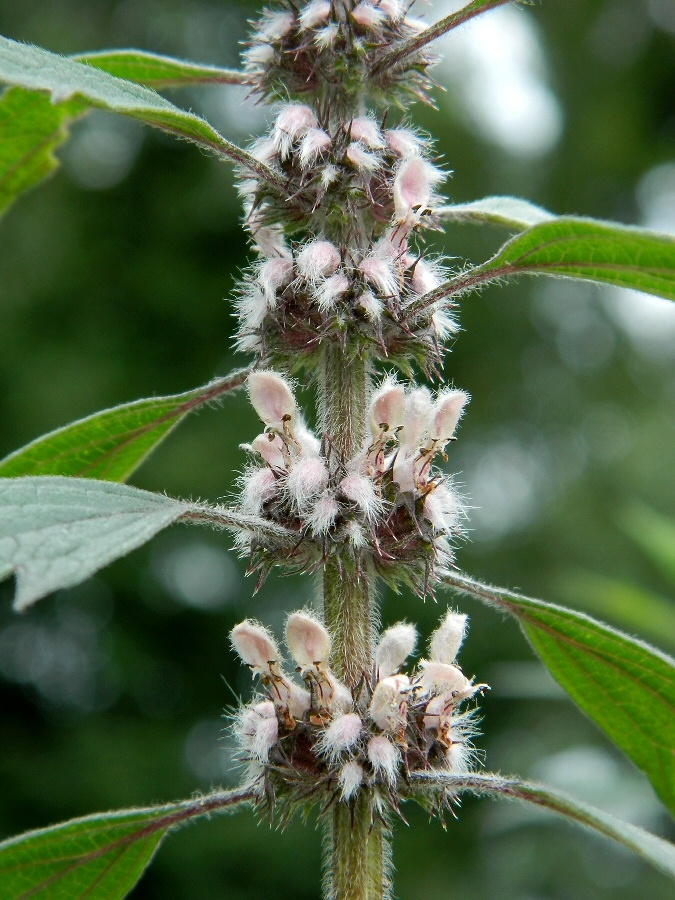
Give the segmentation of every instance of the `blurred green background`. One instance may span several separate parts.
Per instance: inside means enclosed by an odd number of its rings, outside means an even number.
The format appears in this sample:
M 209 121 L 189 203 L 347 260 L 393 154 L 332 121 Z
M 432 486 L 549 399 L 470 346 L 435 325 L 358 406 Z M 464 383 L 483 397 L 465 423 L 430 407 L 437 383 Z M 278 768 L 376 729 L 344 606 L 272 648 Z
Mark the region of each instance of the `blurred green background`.
M 672 651 L 674 560 L 675 315 L 665 302 L 579 283 L 523 281 L 502 290 L 493 287 L 461 304 L 462 334 L 446 364 L 446 376 L 474 396 L 449 462 L 473 508 L 469 541 L 459 549 L 459 563 L 472 575 L 583 609 Z M 0 225 L 0 457 L 52 428 L 123 401 L 190 389 L 245 362 L 232 351 L 232 288 L 247 255 L 231 170 L 186 144 L 97 113 L 75 127 L 58 175 L 15 205 Z M 252 687 L 227 645 L 229 628 L 249 614 L 279 629 L 286 611 L 300 607 L 313 596 L 310 580 L 272 578 L 257 597 L 225 535 L 176 528 L 79 588 L 49 598 L 20 618 L 10 613 L 11 582 L 0 587 L 0 837 L 88 812 L 175 799 L 235 781 L 223 711 Z M 529 9 L 501 9 L 445 39 L 436 111 L 417 107 L 413 119 L 438 137 L 438 150 L 454 174 L 447 191 L 457 203 L 490 194 L 518 194 L 552 209 L 675 230 L 675 7 L 672 0 L 548 0 Z M 600 839 L 514 805 L 467 800 L 446 831 L 412 807 L 395 830 L 396 895 L 402 900 L 470 895 L 476 900 L 495 899 L 672 897 L 666 880 Z M 515 625 L 470 601 L 461 601 L 472 625 L 461 659 L 465 671 L 494 686 L 481 704 L 487 767 L 548 782 L 665 835 L 668 823 L 648 783 L 564 697 L 534 659 Z M 65 53 L 130 46 L 232 67 L 258 3 L 150 0 L 0 0 L 0 33 Z M 278 832 L 242 813 L 190 828 L 170 838 L 133 896 L 140 898 L 319 898 L 321 836 L 312 823 Z M 195 498 L 228 498 L 244 458 L 237 445 L 255 435 L 256 419 L 242 395 L 186 421 L 132 479 L 137 486 Z M 226 136 L 241 143 L 263 130 L 266 116 L 236 87 L 173 93 L 172 99 L 207 116 Z M 496 248 L 504 233 L 468 227 L 450 229 L 433 247 L 478 262 Z M 407 595 L 382 597 L 385 625 L 407 616 L 428 636 L 448 600 L 423 603 Z M 417 9 L 432 20 L 451 6 Z

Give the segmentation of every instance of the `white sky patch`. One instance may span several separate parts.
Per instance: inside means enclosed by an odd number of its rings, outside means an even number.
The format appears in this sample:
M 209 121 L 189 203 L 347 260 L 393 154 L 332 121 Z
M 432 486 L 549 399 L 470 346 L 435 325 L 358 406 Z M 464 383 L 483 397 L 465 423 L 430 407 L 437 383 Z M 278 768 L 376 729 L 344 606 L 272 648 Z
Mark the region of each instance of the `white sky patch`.
M 554 148 L 561 136 L 563 128 L 563 113 L 559 102 L 548 83 L 545 56 L 533 19 L 515 7 L 505 6 L 478 17 L 438 42 L 444 52 L 444 58 L 435 71 L 435 77 L 452 90 L 459 92 L 468 119 L 484 137 L 513 155 L 535 157 L 543 156 Z M 433 14 L 425 17 L 430 23 L 465 5 L 464 1 L 441 0 L 433 5 Z

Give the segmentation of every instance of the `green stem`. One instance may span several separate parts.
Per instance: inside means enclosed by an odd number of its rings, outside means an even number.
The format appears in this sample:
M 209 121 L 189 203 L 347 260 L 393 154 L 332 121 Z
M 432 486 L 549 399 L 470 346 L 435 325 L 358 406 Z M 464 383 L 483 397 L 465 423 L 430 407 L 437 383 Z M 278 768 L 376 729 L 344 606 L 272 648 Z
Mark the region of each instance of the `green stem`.
M 371 672 L 375 613 L 372 602 L 368 573 L 354 549 L 344 544 L 336 544 L 329 550 L 324 569 L 324 618 L 332 638 L 331 668 L 351 689 L 358 705 L 357 691 L 365 675 Z M 364 790 L 353 804 L 335 803 L 326 832 L 326 896 L 331 900 L 385 900 L 389 895 L 387 874 L 389 850 L 385 826 L 380 821 L 372 822 L 370 798 Z M 360 450 L 365 436 L 367 377 L 365 361 L 355 354 L 350 355 L 337 345 L 330 345 L 326 351 L 325 371 L 321 394 L 322 426 L 328 439 L 331 474 L 336 481 L 342 477 L 344 466 Z
M 387 872 L 390 851 L 384 825 L 381 821 L 371 822 L 370 805 L 366 796 L 361 796 L 352 809 L 342 803 L 337 803 L 332 812 L 332 819 L 327 830 L 327 843 L 324 863 L 326 867 L 325 894 L 329 900 L 382 900 L 390 896 Z

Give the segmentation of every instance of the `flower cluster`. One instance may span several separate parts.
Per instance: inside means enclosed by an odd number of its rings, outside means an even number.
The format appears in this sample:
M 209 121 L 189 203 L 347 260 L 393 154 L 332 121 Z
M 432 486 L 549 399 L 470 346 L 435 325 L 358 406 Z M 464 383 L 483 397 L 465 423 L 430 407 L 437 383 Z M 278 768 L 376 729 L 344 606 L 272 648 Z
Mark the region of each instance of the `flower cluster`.
M 428 142 L 411 129 L 402 127 L 383 131 L 375 119 L 364 115 L 334 122 L 324 121 L 308 106 L 294 103 L 281 106 L 270 133 L 253 146 L 252 154 L 286 182 L 293 202 L 280 198 L 256 177 L 243 178 L 240 186 L 247 206 L 247 223 L 261 258 L 240 288 L 238 347 L 272 361 L 293 355 L 297 365 L 308 363 L 325 340 L 343 341 L 347 333 L 363 352 L 406 366 L 413 357 L 431 372 L 439 359 L 443 342 L 456 330 L 448 301 L 419 304 L 420 299 L 447 280 L 443 264 L 412 253 L 410 237 L 422 227 L 435 227 L 436 188 L 446 175 L 427 158 Z M 312 237 L 289 246 L 278 221 L 291 218 L 302 231 L 311 218 Z M 365 232 L 374 237 L 364 247 L 362 236 Z
M 429 659 L 419 661 L 409 675 L 399 671 L 414 650 L 418 634 L 411 624 L 399 623 L 383 632 L 375 651 L 373 671 L 365 673 L 353 693 L 333 675 L 329 663 L 331 640 L 325 628 L 310 612 L 291 613 L 286 623 L 286 643 L 304 686 L 285 673 L 274 637 L 262 626 L 248 619 L 235 627 L 230 635 L 235 651 L 258 678 L 264 693 L 237 712 L 234 730 L 251 781 L 259 784 L 261 803 L 270 797 L 290 803 L 332 799 L 351 802 L 360 791 L 368 791 L 373 810 L 383 816 L 389 808 L 397 809 L 397 796 L 405 796 L 410 773 L 440 771 L 463 775 L 475 765 L 477 755 L 470 741 L 475 732 L 473 711 L 462 710 L 462 704 L 488 687 L 464 676 L 455 659 L 465 634 L 466 616 L 449 611 L 429 641 Z
M 369 407 L 369 434 L 358 454 L 351 460 L 336 460 L 302 421 L 289 381 L 273 371 L 256 371 L 249 376 L 249 399 L 266 427 L 246 448 L 256 462 L 242 476 L 241 512 L 266 518 L 298 534 L 298 541 L 292 548 L 261 544 L 261 538 L 245 548 L 269 563 L 294 557 L 304 568 L 320 562 L 333 547 L 350 547 L 355 557 L 371 559 L 379 574 L 394 581 L 402 579 L 427 585 L 433 572 L 446 570 L 453 560 L 452 539 L 461 533 L 463 507 L 450 479 L 435 468 L 434 461 L 451 441 L 469 395 L 453 388 L 441 391 L 434 400 L 428 388 L 407 389 L 389 376 L 371 396 Z
M 273 10 L 265 10 L 245 54 L 245 64 L 251 82 L 259 93 L 269 99 L 304 96 L 309 93 L 321 96 L 334 105 L 339 105 L 361 95 L 365 88 L 376 101 L 412 98 L 425 99 L 432 83 L 425 71 L 437 59 L 426 50 L 414 53 L 392 71 L 376 75 L 371 62 L 405 40 L 420 33 L 427 25 L 409 15 L 411 3 L 398 0 L 313 0 L 299 10 L 292 2 L 281 3 Z

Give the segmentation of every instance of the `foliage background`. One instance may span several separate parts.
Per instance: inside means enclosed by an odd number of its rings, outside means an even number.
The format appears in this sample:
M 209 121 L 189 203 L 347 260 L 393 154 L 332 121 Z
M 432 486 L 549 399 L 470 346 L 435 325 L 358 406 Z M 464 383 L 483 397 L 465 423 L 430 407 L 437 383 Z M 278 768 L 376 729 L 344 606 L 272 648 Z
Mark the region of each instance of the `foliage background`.
M 449 460 L 473 506 L 470 540 L 458 553 L 461 567 L 478 577 L 581 608 L 672 650 L 672 559 L 664 543 L 666 523 L 674 517 L 675 318 L 666 303 L 577 283 L 525 281 L 463 301 L 461 338 L 446 363 L 446 376 L 475 397 Z M 231 171 L 187 145 L 98 113 L 76 127 L 59 175 L 17 204 L 0 226 L 0 456 L 57 426 L 119 402 L 189 389 L 244 362 L 231 351 L 231 288 L 247 253 Z M 280 629 L 286 612 L 312 599 L 308 580 L 272 578 L 256 598 L 224 536 L 176 528 L 83 586 L 48 599 L 20 619 L 10 613 L 11 584 L 0 586 L 0 837 L 92 811 L 173 799 L 232 780 L 222 710 L 252 687 L 227 646 L 229 628 L 248 614 Z M 548 0 L 527 10 L 502 9 L 445 40 L 437 111 L 416 108 L 413 118 L 439 138 L 438 150 L 455 173 L 447 188 L 456 202 L 496 193 L 520 195 L 552 209 L 675 230 L 675 16 L 671 0 Z M 397 896 L 404 900 L 469 893 L 482 898 L 666 898 L 667 881 L 607 844 L 545 816 L 509 805 L 467 801 L 446 832 L 414 808 L 404 810 L 412 826 L 396 825 Z M 482 704 L 488 767 L 543 780 L 664 834 L 669 826 L 647 782 L 564 697 L 533 658 L 515 625 L 470 602 L 471 634 L 461 656 L 465 670 L 494 685 Z M 256 4 L 154 0 L 0 0 L 0 33 L 65 53 L 130 46 L 232 67 Z M 243 813 L 172 836 L 134 895 L 140 898 L 314 898 L 319 896 L 320 836 L 297 822 L 281 835 Z M 255 435 L 256 418 L 240 395 L 187 421 L 132 479 L 137 486 L 192 497 L 228 497 L 243 459 L 237 444 Z M 174 100 L 204 113 L 225 135 L 240 142 L 263 129 L 263 115 L 235 87 L 176 93 Z M 497 246 L 503 233 L 466 227 L 450 229 L 436 246 L 478 262 Z M 384 624 L 408 617 L 428 635 L 445 604 L 383 596 Z

